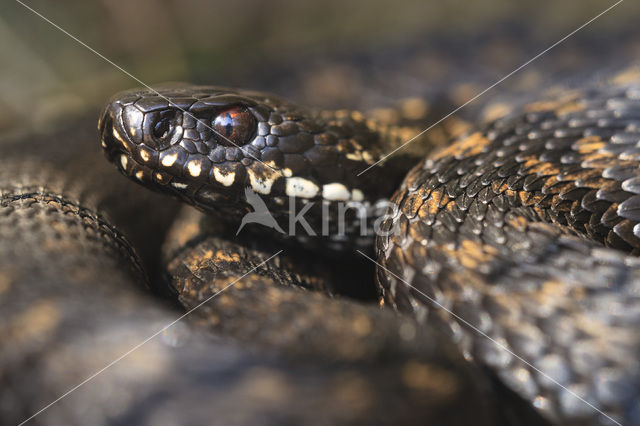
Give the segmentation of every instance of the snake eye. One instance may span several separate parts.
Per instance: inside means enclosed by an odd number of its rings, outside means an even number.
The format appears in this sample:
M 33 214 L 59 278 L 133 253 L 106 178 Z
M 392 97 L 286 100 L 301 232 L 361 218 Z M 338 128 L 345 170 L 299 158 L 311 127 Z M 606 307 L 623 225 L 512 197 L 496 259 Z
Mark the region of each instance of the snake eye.
M 236 106 L 221 112 L 212 119 L 212 128 L 217 134 L 218 143 L 225 146 L 242 145 L 248 142 L 254 134 L 257 126 L 255 117 L 245 107 Z

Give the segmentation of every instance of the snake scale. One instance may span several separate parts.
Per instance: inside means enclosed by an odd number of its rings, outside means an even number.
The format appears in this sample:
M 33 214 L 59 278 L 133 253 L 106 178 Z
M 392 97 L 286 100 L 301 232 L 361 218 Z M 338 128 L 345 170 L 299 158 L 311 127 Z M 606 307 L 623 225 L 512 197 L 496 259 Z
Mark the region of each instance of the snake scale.
M 176 324 L 32 420 L 46 424 L 548 424 L 639 424 L 640 339 L 635 326 L 640 314 L 639 263 L 635 256 L 640 243 L 638 140 L 640 77 L 634 70 L 540 95 L 511 108 L 497 102 L 473 123 L 452 116 L 410 148 L 378 164 L 378 160 L 425 126 L 425 117 L 438 117 L 439 109 L 412 98 L 389 119 L 387 112 L 315 111 L 262 92 L 206 86 L 175 85 L 127 91 L 114 96 L 101 115 L 99 129 L 104 152 L 124 175 L 157 191 L 168 193 L 200 209 L 184 209 L 173 221 L 176 203 L 124 180 L 85 143 L 93 138 L 84 119 L 56 133 L 4 139 L 0 220 L 2 259 L 0 274 L 1 337 L 11 345 L 2 351 L 0 413 L 9 423 L 22 421 L 175 319 L 181 311 L 170 301 L 150 296 L 144 286 L 156 286 L 162 277 L 145 275 L 157 268 L 159 243 L 167 233 L 162 255 L 171 292 L 185 309 L 198 307 L 187 321 Z M 236 238 L 238 223 L 251 209 L 246 188 L 259 196 L 279 224 L 286 229 L 291 197 L 296 211 L 306 209 L 310 227 L 322 228 L 322 200 L 330 219 L 329 238 L 287 237 L 251 225 Z M 381 218 L 379 236 L 348 223 L 345 236 L 334 237 L 340 201 L 351 203 L 350 220 Z M 25 139 L 34 147 L 32 156 L 23 154 Z M 392 200 L 389 211 L 378 208 L 384 199 Z M 63 151 L 51 141 L 69 140 Z M 378 267 L 354 251 L 374 257 Z

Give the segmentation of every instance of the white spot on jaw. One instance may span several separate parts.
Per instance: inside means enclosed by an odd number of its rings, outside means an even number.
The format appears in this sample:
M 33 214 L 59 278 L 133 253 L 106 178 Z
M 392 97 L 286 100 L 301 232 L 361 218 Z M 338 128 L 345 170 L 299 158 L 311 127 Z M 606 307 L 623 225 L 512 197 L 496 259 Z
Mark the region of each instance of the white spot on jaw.
M 323 198 L 327 200 L 334 201 L 347 201 L 350 197 L 350 193 L 346 187 L 342 184 L 338 183 L 333 183 L 329 184 L 323 185 L 322 194 Z
M 225 186 L 231 186 L 234 182 L 236 173 L 234 172 L 229 172 L 225 174 L 217 167 L 213 168 L 213 172 L 215 180 Z
M 201 162 L 196 160 L 195 160 L 188 162 L 187 167 L 189 174 L 193 177 L 197 177 L 200 175 L 201 171 Z
M 372 164 L 375 160 L 374 158 L 369 151 L 364 151 L 362 155 L 364 160 L 369 164 Z
M 351 193 L 351 199 L 354 201 L 363 201 L 364 199 L 364 195 L 362 191 L 358 189 L 353 189 Z
M 116 129 L 115 126 L 112 130 L 112 133 L 113 135 L 121 144 L 126 145 L 126 143 L 124 139 L 119 133 Z
M 304 178 L 296 177 L 293 178 L 289 177 L 286 180 L 286 194 L 291 197 L 312 198 L 316 196 L 319 191 L 319 187 L 313 182 Z
M 142 160 L 146 162 L 149 161 L 150 157 L 149 153 L 145 150 L 141 150 L 140 152 L 140 156 Z
M 176 188 L 179 189 L 186 189 L 188 185 L 183 183 L 177 182 L 171 182 L 171 185 Z
M 177 153 L 173 153 L 175 154 L 166 155 L 166 156 L 162 158 L 161 163 L 162 165 L 166 167 L 170 167 L 174 164 L 177 159 Z
M 257 193 L 264 194 L 270 194 L 272 186 L 275 180 L 273 172 L 268 176 L 264 177 L 260 176 L 257 176 L 253 170 L 249 168 L 248 173 L 252 189 Z
M 126 169 L 128 164 L 128 160 L 126 156 L 125 155 L 121 155 L 120 158 L 120 162 L 122 166 L 123 169 Z
M 363 157 L 361 152 L 356 152 L 352 153 L 348 153 L 344 156 L 348 159 L 355 161 L 362 161 Z
M 135 177 L 139 180 L 142 180 L 144 175 L 143 171 L 141 170 L 140 170 L 135 173 Z

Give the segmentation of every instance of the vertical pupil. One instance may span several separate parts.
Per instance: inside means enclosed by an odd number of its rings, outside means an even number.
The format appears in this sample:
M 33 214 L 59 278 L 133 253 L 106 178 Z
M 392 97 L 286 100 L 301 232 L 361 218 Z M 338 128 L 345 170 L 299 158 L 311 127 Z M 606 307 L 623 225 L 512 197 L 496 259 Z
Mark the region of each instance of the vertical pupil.
M 224 120 L 225 135 L 228 137 L 232 136 L 233 132 L 233 118 L 231 113 L 227 112 L 225 115 Z

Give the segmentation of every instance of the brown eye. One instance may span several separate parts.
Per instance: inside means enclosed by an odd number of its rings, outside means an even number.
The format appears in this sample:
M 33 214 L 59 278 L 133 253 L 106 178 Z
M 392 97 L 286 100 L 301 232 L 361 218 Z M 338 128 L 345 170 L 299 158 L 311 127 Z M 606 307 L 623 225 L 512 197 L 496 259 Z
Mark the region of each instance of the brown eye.
M 213 118 L 212 127 L 217 134 L 217 138 L 219 143 L 226 146 L 242 145 L 248 142 L 255 133 L 256 125 L 256 121 L 253 115 L 243 107 L 234 107 L 223 111 Z

